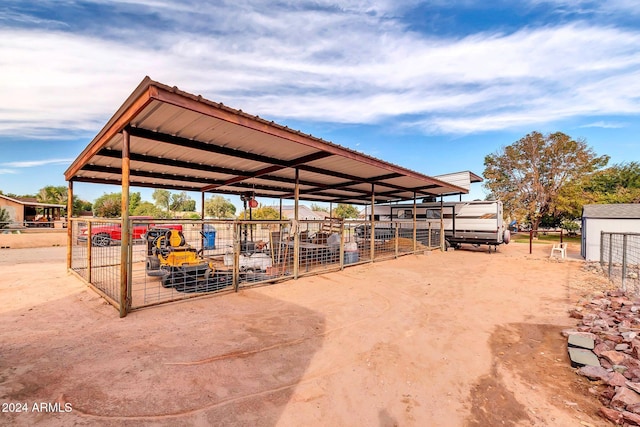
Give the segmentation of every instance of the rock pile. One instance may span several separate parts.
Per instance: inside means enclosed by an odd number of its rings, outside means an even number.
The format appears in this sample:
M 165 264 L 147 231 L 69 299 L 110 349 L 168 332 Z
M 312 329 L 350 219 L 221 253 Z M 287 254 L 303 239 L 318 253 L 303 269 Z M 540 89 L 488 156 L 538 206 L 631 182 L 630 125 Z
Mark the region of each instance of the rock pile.
M 614 423 L 640 427 L 640 299 L 626 294 L 622 291 L 607 291 L 588 300 L 581 305 L 570 310 L 570 316 L 579 320 L 577 328 L 563 331 L 568 338 L 569 351 L 572 365 L 578 368 L 578 373 L 597 383 L 598 387 L 594 387 L 590 390 L 597 394 L 603 406 L 600 410 L 601 415 Z

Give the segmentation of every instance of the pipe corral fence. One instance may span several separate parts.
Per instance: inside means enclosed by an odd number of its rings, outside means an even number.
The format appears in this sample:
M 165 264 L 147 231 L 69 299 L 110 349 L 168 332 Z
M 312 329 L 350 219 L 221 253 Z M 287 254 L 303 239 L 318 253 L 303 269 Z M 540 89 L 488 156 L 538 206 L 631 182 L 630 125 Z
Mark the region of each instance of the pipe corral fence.
M 426 220 L 422 224 L 411 221 L 403 222 L 356 221 L 331 218 L 318 221 L 173 220 L 130 219 L 128 239 L 122 237 L 123 220 L 87 219 L 71 218 L 69 226 L 68 268 L 121 312 L 121 317 L 136 309 L 206 295 L 236 292 L 240 289 L 275 283 L 285 280 L 342 269 L 347 266 L 388 259 L 443 247 L 440 220 Z
M 620 287 L 624 292 L 629 291 L 638 295 L 640 292 L 640 284 L 638 279 L 640 272 L 640 233 L 606 232 L 601 232 L 600 245 L 600 264 L 603 270 L 612 282 Z

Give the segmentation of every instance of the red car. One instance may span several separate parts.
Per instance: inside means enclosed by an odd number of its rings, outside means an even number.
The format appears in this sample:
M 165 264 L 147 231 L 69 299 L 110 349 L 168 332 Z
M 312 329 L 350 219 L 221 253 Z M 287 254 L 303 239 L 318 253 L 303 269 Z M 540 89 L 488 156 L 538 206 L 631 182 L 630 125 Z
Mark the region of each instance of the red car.
M 97 223 L 92 226 L 92 235 L 91 240 L 93 246 L 108 246 L 114 243 L 120 242 L 122 238 L 121 224 L 117 223 L 109 224 L 103 224 Z M 153 218 L 148 216 L 133 216 L 129 218 L 135 221 L 131 230 L 133 240 L 141 240 L 145 238 L 145 234 L 150 227 L 182 230 L 182 224 L 163 224 L 157 225 L 153 223 Z M 78 238 L 78 244 L 88 241 L 88 228 L 81 228 Z M 140 223 L 141 220 L 150 222 Z

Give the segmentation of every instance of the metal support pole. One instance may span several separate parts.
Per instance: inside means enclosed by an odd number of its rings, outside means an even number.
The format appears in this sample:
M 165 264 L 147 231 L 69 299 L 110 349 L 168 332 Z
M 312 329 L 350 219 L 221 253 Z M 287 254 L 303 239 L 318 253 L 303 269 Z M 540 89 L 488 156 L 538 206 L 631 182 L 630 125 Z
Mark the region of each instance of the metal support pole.
M 604 265 L 604 233 L 605 232 L 601 231 L 600 242 L 599 250 L 600 254 L 599 258 L 600 266 L 603 267 Z M 586 248 L 584 251 L 585 256 L 586 258 Z
M 87 224 L 87 237 L 88 235 L 86 247 L 87 253 L 87 272 L 86 279 L 88 283 L 92 283 L 92 237 L 91 239 L 92 233 L 92 223 L 90 220 Z
M 532 254 L 532 249 L 533 233 L 533 229 L 531 229 L 529 233 L 530 233 L 529 246 L 529 254 Z
M 610 279 L 612 274 L 613 256 L 613 234 L 609 234 L 609 253 L 608 272 L 608 276 Z
M 622 290 L 626 292 L 626 286 L 627 264 L 627 234 L 623 234 L 623 241 L 622 262 Z
M 120 288 L 120 317 L 125 317 L 129 309 L 131 302 L 128 297 L 128 289 L 130 285 L 130 278 L 128 273 L 130 236 L 129 217 L 129 213 L 130 169 L 130 134 L 126 127 L 123 131 L 122 154 L 122 178 L 121 219 L 121 243 Z
M 204 232 L 205 230 L 205 221 L 204 223 L 205 217 L 205 191 L 201 192 L 201 225 L 200 223 L 201 231 L 201 246 L 203 256 L 204 254 L 204 250 L 207 242 L 206 241 L 206 236 Z
M 375 207 L 374 209 L 375 201 L 375 184 L 371 184 L 371 223 L 370 250 L 371 262 L 373 262 L 375 257 Z
M 68 181 L 68 189 L 67 212 L 67 269 L 71 269 L 72 265 L 72 246 L 73 224 L 71 221 L 73 210 L 73 181 Z
M 413 252 L 415 253 L 417 250 L 417 217 L 416 194 L 414 191 L 413 204 Z M 396 254 L 397 252 L 397 244 L 396 246 Z M 396 236 L 396 240 L 397 242 L 397 238 Z
M 234 222 L 233 227 L 233 243 L 234 241 L 233 250 L 234 257 L 233 266 L 233 271 L 232 284 L 235 292 L 237 292 L 239 288 L 240 261 L 241 242 L 242 236 L 242 224 Z
M 445 251 L 446 247 L 445 246 L 444 225 L 443 218 L 444 220 L 443 201 L 443 196 L 440 196 L 440 245 L 441 251 Z
M 395 249 L 394 247 L 395 253 L 395 257 L 396 259 L 399 255 L 399 225 L 401 224 L 396 223 L 394 224 L 395 234 L 395 240 L 394 238 L 395 244 Z M 414 253 L 416 249 L 415 244 L 415 227 L 414 230 Z
M 299 267 L 299 231 L 298 227 L 299 211 L 299 169 L 295 167 L 295 179 L 294 202 L 294 224 L 295 224 L 293 236 L 294 238 L 294 260 L 293 273 L 294 279 L 298 279 Z
M 344 270 L 344 258 L 345 250 L 344 252 L 345 240 L 344 236 L 345 232 L 344 227 L 344 223 L 343 221 L 340 227 L 340 239 L 339 254 L 339 258 L 340 270 Z

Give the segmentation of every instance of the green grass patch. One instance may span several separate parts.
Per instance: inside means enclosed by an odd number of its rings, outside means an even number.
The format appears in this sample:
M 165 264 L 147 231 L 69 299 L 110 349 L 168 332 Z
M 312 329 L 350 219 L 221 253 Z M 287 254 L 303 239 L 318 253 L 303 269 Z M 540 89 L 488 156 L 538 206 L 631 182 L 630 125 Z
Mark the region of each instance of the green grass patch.
M 545 234 L 542 232 L 538 232 L 538 238 L 533 240 L 534 244 L 538 243 L 541 244 L 560 243 L 560 233 L 551 233 Z M 517 233 L 512 235 L 512 241 L 519 243 L 529 243 L 530 236 L 529 233 Z M 563 235 L 563 242 L 581 244 L 581 236 L 574 236 L 570 237 L 566 235 Z

